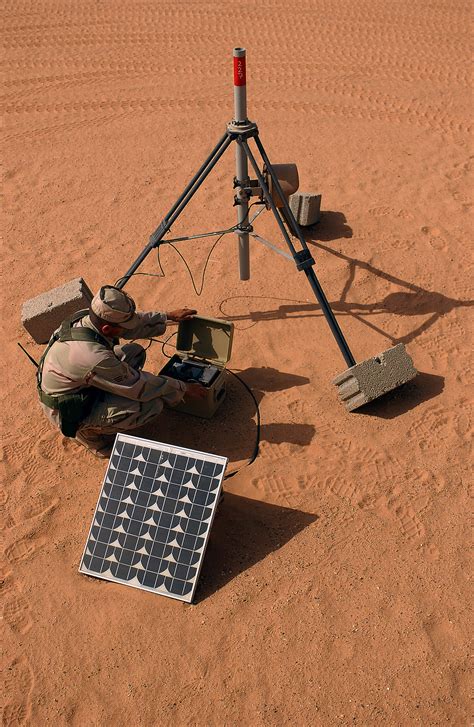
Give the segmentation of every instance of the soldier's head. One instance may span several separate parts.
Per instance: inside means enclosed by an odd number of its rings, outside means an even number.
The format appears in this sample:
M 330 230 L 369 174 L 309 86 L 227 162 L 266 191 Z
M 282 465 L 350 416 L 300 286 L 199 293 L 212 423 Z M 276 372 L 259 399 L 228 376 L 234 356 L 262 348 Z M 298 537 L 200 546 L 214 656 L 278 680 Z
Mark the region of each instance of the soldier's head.
M 135 328 L 139 322 L 138 316 L 136 314 L 136 308 L 135 303 L 132 298 L 123 291 L 113 286 L 102 286 L 91 302 L 89 312 L 92 324 L 105 335 L 109 337 L 120 336 L 124 330 Z

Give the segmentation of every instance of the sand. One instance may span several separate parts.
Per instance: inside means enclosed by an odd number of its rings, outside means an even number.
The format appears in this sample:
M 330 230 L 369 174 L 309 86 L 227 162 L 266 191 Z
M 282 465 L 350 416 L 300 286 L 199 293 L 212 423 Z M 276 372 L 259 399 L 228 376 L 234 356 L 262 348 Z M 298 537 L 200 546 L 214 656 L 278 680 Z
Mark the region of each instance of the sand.
M 3 424 L 3 606 L 4 725 L 141 726 L 468 725 L 468 545 L 471 340 L 472 275 L 470 174 L 469 4 L 461 1 L 303 0 L 235 4 L 216 2 L 10 0 L 5 5 L 3 136 L 5 149 L 2 404 Z M 106 465 L 49 427 L 36 402 L 33 367 L 16 345 L 20 340 L 36 358 L 42 353 L 19 324 L 22 302 L 79 275 L 94 289 L 123 275 L 232 118 L 232 47 L 247 47 L 249 112 L 274 163 L 298 162 L 302 192 L 323 193 L 323 220 L 306 234 L 322 284 L 358 361 L 403 341 L 421 373 L 415 382 L 362 412 L 349 415 L 338 401 L 332 378 L 346 368 L 305 279 L 288 261 L 253 242 L 251 281 L 238 281 L 235 239 L 230 234 L 213 250 L 201 297 L 196 296 L 183 263 L 170 247 L 162 251 L 165 279 L 137 276 L 126 286 L 143 310 L 195 306 L 202 315 L 223 317 L 236 323 L 231 367 L 240 372 L 260 401 L 263 431 L 260 457 L 226 484 L 227 495 L 213 528 L 195 606 L 79 575 L 78 566 Z M 225 404 L 209 423 L 170 411 L 142 435 L 228 456 L 231 469 L 243 464 L 252 451 L 256 430 L 252 401 L 233 380 Z M 228 152 L 172 231 L 176 236 L 223 228 L 234 223 L 232 204 L 233 151 Z M 198 281 L 213 239 L 180 246 Z M 269 213 L 259 216 L 258 233 L 282 245 Z M 149 369 L 158 371 L 165 361 L 156 343 L 149 351 Z M 159 272 L 155 252 L 139 270 Z

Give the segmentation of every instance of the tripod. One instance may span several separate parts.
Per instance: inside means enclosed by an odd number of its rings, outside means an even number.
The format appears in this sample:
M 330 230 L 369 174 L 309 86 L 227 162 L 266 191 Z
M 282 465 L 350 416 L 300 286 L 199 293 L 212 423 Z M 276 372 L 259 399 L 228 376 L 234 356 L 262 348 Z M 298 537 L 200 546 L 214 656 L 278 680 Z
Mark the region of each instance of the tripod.
M 239 240 L 240 278 L 246 280 L 249 276 L 248 250 L 249 234 L 253 233 L 252 225 L 248 221 L 248 199 L 257 192 L 263 195 L 266 205 L 271 209 L 298 270 L 304 272 L 321 308 L 348 367 L 354 366 L 356 362 L 346 341 L 313 268 L 315 262 L 292 212 L 274 169 L 261 142 L 257 125 L 246 118 L 246 103 L 245 50 L 237 47 L 234 51 L 234 103 L 235 119 L 228 124 L 225 133 L 201 166 L 150 238 L 149 243 L 116 286 L 122 289 L 150 252 L 161 244 L 166 244 L 164 237 L 231 143 L 236 143 L 236 177 L 233 184 L 237 191 L 235 199 L 238 219 L 236 230 Z M 248 144 L 253 139 L 265 168 L 271 180 L 273 189 L 279 197 L 282 205 L 282 213 L 276 205 L 266 177 L 260 170 L 256 158 Z M 301 249 L 296 249 L 284 223 L 301 245 Z M 252 167 L 256 177 L 256 181 L 248 179 L 248 161 Z

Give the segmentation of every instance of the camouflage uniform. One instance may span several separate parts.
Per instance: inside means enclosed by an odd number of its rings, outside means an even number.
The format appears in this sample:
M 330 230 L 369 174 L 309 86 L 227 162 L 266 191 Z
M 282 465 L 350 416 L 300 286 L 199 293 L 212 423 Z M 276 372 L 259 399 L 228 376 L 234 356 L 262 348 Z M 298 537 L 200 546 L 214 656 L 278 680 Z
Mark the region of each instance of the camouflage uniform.
M 103 436 L 133 429 L 147 423 L 160 414 L 165 403 L 171 406 L 181 402 L 187 386 L 182 382 L 163 376 L 158 376 L 142 370 L 147 355 L 143 347 L 134 342 L 114 346 L 114 339 L 108 339 L 112 348 L 97 342 L 83 341 L 56 341 L 47 352 L 43 362 L 41 389 L 47 394 L 54 396 L 83 390 L 92 387 L 100 390 L 92 410 L 82 422 L 75 436 L 79 441 L 97 452 L 111 439 Z M 126 321 L 116 320 L 127 311 L 111 312 L 104 301 L 97 303 L 96 295 L 91 304 L 92 311 L 101 318 L 124 329 L 120 335 L 126 339 L 147 338 L 162 334 L 166 328 L 166 314 L 153 312 L 143 313 L 134 312 Z M 87 314 L 72 326 L 88 328 L 104 337 L 104 333 L 94 326 Z M 45 414 L 56 426 L 60 426 L 59 411 L 42 404 Z

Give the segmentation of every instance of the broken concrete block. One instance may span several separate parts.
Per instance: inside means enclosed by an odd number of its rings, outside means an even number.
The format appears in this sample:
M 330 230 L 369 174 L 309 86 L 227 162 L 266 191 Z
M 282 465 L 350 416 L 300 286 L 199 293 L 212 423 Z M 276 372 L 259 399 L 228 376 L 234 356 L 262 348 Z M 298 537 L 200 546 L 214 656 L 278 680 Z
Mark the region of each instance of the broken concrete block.
M 82 278 L 77 278 L 27 301 L 23 304 L 21 320 L 23 326 L 37 343 L 46 343 L 56 328 L 69 316 L 82 309 L 88 308 L 93 296 L 88 286 Z
M 348 410 L 352 411 L 413 379 L 418 374 L 411 358 L 405 349 L 404 345 L 400 343 L 395 346 L 372 358 L 355 365 L 336 377 L 333 381 L 337 388 L 340 398 Z
M 289 204 L 295 218 L 299 225 L 304 227 L 312 225 L 319 222 L 320 218 L 321 195 L 317 195 L 297 192 L 289 197 Z

